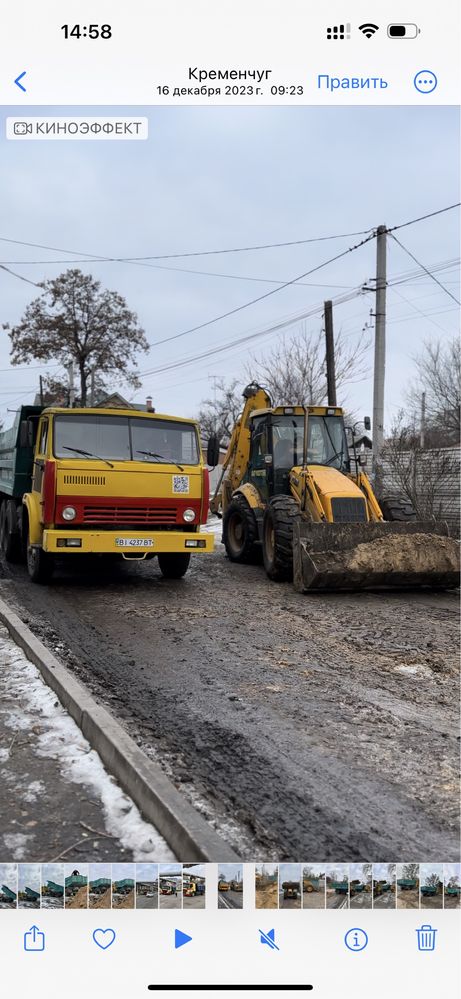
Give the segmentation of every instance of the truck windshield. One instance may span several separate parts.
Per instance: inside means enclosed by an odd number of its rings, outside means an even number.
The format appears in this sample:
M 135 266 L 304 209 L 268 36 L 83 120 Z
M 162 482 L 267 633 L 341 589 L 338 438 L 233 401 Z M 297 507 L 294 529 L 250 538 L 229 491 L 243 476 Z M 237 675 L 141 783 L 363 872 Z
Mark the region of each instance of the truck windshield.
M 307 463 L 324 465 L 348 472 L 350 467 L 348 449 L 342 417 L 332 416 L 308 415 Z M 297 465 L 301 465 L 303 458 L 304 420 L 301 416 L 286 416 L 273 420 L 273 434 L 274 464 L 276 469 L 288 470 Z
M 79 457 L 71 454 L 73 448 L 86 451 L 85 460 L 89 460 L 140 461 L 152 464 L 199 464 L 199 448 L 195 425 L 154 418 L 144 419 L 134 417 L 74 414 L 60 414 L 55 418 L 54 439 L 54 453 L 57 458 Z

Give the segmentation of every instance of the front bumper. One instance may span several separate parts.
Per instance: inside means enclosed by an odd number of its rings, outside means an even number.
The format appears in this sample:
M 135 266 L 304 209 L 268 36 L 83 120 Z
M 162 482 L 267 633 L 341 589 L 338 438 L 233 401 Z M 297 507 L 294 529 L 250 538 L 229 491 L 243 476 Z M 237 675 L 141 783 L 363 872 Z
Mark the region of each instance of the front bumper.
M 180 553 L 203 554 L 214 550 L 214 536 L 210 533 L 170 531 L 141 531 L 120 529 L 115 531 L 63 530 L 44 529 L 42 547 L 45 552 L 61 555 L 74 554 L 88 554 L 92 553 L 109 554 L 142 558 L 147 554 L 153 555 L 161 553 Z M 81 539 L 81 547 L 62 547 L 57 543 L 64 539 Z M 191 546 L 190 542 L 201 542 L 200 547 Z M 138 544 L 129 544 L 130 541 Z

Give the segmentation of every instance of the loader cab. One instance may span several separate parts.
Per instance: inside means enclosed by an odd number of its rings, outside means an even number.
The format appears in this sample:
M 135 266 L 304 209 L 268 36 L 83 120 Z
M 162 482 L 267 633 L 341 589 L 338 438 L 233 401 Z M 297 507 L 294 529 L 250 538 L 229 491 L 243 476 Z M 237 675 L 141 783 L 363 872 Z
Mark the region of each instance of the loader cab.
M 250 453 L 246 480 L 255 486 L 266 503 L 273 495 L 290 494 L 290 470 L 303 464 L 304 452 L 305 408 L 298 407 L 282 407 L 256 413 L 252 416 Z M 350 461 L 342 411 L 337 409 L 321 407 L 309 407 L 307 413 L 307 442 L 306 457 L 307 463 L 335 468 L 346 474 L 350 472 Z

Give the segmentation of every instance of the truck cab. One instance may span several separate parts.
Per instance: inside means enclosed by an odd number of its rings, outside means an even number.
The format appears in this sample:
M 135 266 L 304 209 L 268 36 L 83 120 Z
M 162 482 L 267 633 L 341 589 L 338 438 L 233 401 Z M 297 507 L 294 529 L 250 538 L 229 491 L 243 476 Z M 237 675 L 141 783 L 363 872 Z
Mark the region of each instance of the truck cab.
M 202 455 L 198 425 L 193 421 L 177 417 L 125 409 L 66 409 L 51 407 L 27 413 L 17 422 L 16 433 L 0 435 L 0 535 L 4 552 L 12 560 L 26 559 L 31 580 L 44 583 L 50 579 L 57 557 L 75 557 L 80 553 L 140 560 L 157 557 L 162 574 L 169 578 L 179 578 L 187 571 L 191 554 L 210 552 L 213 547 L 213 536 L 200 530 L 208 515 L 208 471 Z

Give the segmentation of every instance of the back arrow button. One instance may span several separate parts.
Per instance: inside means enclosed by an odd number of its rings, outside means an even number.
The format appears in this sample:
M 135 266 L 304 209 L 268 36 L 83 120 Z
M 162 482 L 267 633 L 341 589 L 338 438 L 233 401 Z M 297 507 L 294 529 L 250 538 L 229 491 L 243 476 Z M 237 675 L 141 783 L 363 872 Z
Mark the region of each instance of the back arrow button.
M 26 92 L 26 88 L 24 87 L 20 81 L 25 77 L 26 73 L 26 71 L 24 71 L 15 79 L 14 83 L 24 92 Z

